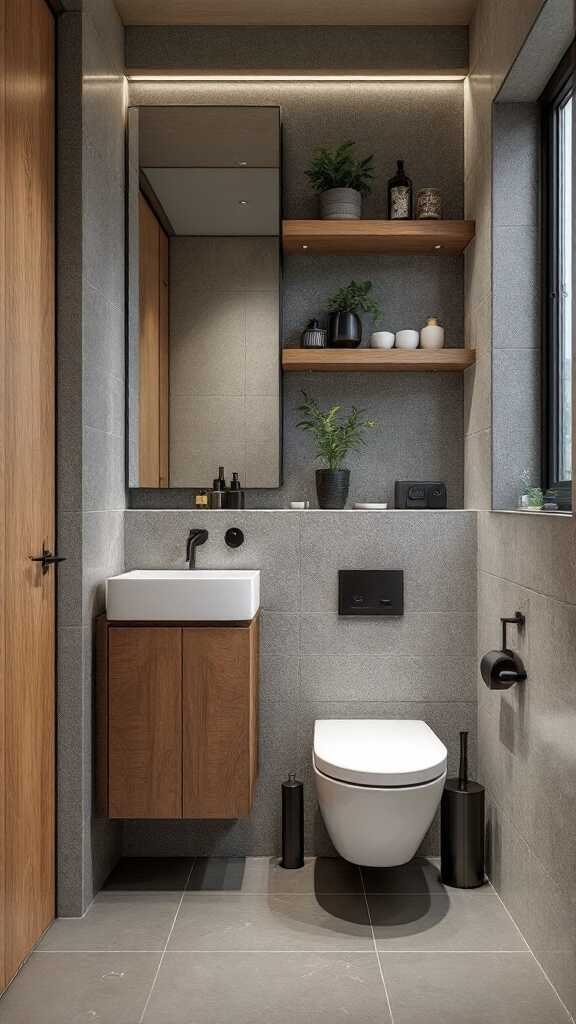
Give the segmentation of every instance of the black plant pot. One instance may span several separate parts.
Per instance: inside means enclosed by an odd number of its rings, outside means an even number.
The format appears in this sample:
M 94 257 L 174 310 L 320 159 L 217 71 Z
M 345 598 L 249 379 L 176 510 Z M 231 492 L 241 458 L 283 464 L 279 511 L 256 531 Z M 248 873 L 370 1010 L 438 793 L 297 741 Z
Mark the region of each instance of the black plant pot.
M 340 348 L 355 348 L 360 345 L 362 337 L 362 324 L 360 318 L 356 313 L 348 312 L 334 312 L 329 314 L 328 323 L 328 346 Z
M 341 509 L 345 507 L 348 496 L 350 480 L 350 470 L 346 469 L 335 470 L 319 469 L 316 473 L 316 487 L 319 507 L 323 509 Z

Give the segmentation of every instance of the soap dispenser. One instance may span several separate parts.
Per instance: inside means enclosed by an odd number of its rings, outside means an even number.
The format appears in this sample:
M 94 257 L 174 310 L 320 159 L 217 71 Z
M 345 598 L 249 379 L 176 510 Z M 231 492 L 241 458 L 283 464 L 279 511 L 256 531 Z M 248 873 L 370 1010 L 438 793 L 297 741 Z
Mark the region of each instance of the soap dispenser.
M 228 498 L 227 505 L 228 508 L 239 509 L 243 509 L 245 506 L 245 493 L 241 485 L 238 472 L 233 472 L 230 488 L 227 494 Z
M 227 496 L 228 494 L 224 474 L 224 466 L 219 466 L 218 477 L 214 479 L 210 505 L 211 509 L 222 509 L 227 507 Z

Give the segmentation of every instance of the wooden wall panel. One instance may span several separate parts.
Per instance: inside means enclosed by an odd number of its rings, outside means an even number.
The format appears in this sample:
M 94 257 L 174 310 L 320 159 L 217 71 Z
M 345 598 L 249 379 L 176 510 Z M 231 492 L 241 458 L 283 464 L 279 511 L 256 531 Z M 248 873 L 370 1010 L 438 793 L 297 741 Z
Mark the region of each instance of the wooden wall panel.
M 159 371 L 158 375 L 159 401 L 159 487 L 169 487 L 169 366 L 170 362 L 169 307 L 170 296 L 169 289 L 170 272 L 169 267 L 169 238 L 159 225 Z
M 208 627 L 183 629 L 183 817 L 188 818 L 235 818 L 248 815 L 251 809 L 257 759 L 256 749 L 256 707 L 257 673 L 253 666 L 253 655 L 257 645 L 255 634 L 258 625 L 254 622 L 246 628 Z
M 158 334 L 160 301 L 159 234 L 159 224 L 144 196 L 140 194 L 139 212 L 140 234 L 139 268 L 140 294 L 139 377 L 139 486 L 144 487 L 158 487 L 160 474 L 159 455 L 159 403 L 158 398 L 159 342 Z
M 109 627 L 108 710 L 109 816 L 119 818 L 180 818 L 182 813 L 182 630 L 172 627 Z
M 5 526 L 4 603 L 5 627 L 5 980 L 9 981 L 54 916 L 55 717 L 54 568 L 45 575 L 29 558 L 41 552 L 43 542 L 54 551 L 55 531 L 55 464 L 54 129 L 54 20 L 45 0 L 5 0 L 5 111 L 4 134 L 5 179 L 3 252 L 5 356 L 4 363 Z

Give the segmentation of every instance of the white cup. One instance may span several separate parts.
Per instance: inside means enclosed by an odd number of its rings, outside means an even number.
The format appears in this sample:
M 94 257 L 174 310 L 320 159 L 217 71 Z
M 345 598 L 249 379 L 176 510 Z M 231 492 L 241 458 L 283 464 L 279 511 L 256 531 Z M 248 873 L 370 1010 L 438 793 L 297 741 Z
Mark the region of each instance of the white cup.
M 412 330 L 402 330 L 396 333 L 396 347 L 403 349 L 417 349 L 419 345 L 420 336 L 418 331 Z
M 377 331 L 372 334 L 370 338 L 370 348 L 390 349 L 394 348 L 395 336 L 393 333 L 386 331 Z

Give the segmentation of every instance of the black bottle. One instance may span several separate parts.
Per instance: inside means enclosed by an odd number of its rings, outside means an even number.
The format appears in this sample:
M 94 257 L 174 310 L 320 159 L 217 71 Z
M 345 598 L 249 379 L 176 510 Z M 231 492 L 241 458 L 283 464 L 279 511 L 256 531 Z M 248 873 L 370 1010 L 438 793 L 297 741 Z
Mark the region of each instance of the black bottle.
M 413 201 L 413 193 L 412 182 L 405 173 L 403 160 L 397 160 L 397 173 L 389 180 L 388 187 L 388 213 L 389 219 L 396 220 L 401 220 L 412 219 Z
M 233 472 L 230 488 L 227 493 L 227 508 L 242 509 L 245 507 L 245 493 L 241 486 L 238 472 Z
M 224 476 L 224 467 L 220 466 L 218 476 L 213 483 L 213 489 L 210 496 L 210 507 L 213 509 L 222 509 L 227 507 L 227 503 L 228 493 Z

